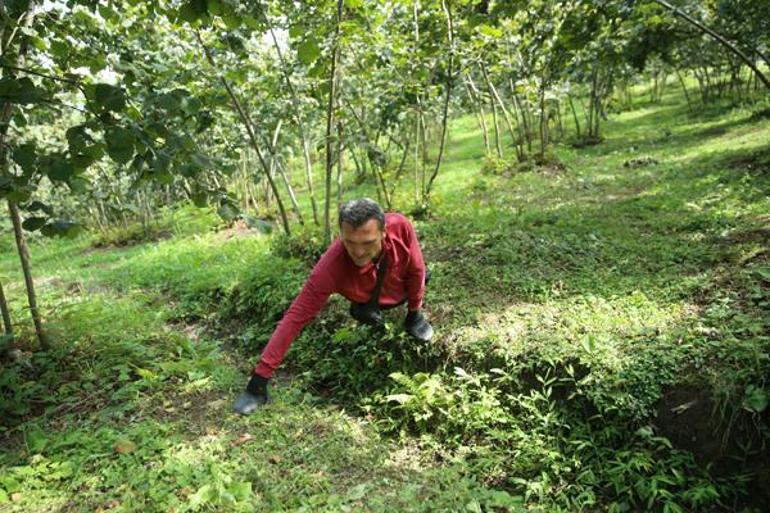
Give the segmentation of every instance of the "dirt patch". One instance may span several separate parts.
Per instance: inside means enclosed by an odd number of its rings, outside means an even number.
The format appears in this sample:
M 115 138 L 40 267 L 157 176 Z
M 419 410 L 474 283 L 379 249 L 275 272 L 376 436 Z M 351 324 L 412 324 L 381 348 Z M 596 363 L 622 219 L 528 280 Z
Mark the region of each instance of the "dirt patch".
M 658 160 L 648 155 L 644 155 L 636 157 L 624 161 L 623 166 L 625 168 L 633 169 L 646 167 L 653 166 L 659 164 Z
M 256 236 L 262 233 L 258 229 L 250 227 L 245 220 L 238 220 L 233 222 L 231 226 L 217 232 L 215 238 L 220 241 L 225 240 L 229 240 L 235 238 Z
M 744 170 L 748 171 L 752 173 L 763 174 L 770 173 L 770 150 L 765 150 L 747 155 L 743 155 L 732 158 L 727 161 L 727 164 L 730 168 Z
M 129 233 L 124 236 L 118 235 L 116 238 L 110 239 L 109 236 L 104 236 L 93 243 L 93 248 L 98 249 L 125 248 L 150 242 L 157 242 L 163 240 L 171 239 L 173 235 L 172 231 L 162 229 L 155 231 Z
M 603 142 L 605 138 L 599 137 L 584 137 L 571 143 L 571 147 L 579 149 L 597 145 Z
M 770 410 L 766 410 L 761 416 L 737 409 L 740 405 L 728 405 L 726 412 L 714 399 L 709 390 L 692 386 L 679 386 L 667 391 L 657 405 L 657 418 L 655 423 L 660 433 L 671 441 L 674 447 L 692 452 L 700 464 L 710 466 L 710 473 L 717 478 L 749 472 L 751 477 L 748 486 L 747 503 L 764 511 L 770 510 L 770 490 L 766 486 L 770 470 L 770 448 L 763 440 L 759 426 L 770 423 Z
M 758 228 L 756 229 L 733 232 L 726 236 L 727 241 L 735 243 L 746 243 L 757 242 L 770 244 L 770 229 L 766 228 Z

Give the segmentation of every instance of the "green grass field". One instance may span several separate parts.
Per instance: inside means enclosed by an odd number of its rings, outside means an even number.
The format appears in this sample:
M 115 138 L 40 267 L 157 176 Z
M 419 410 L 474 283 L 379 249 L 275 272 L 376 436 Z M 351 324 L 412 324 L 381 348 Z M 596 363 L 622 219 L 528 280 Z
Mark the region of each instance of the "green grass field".
M 354 325 L 337 299 L 298 339 L 273 387 L 274 403 L 246 419 L 233 415 L 229 408 L 279 316 L 309 273 L 306 261 L 283 254 L 318 242 L 307 230 L 290 241 L 245 230 L 221 230 L 212 214 L 184 208 L 175 214 L 171 239 L 122 248 L 94 249 L 94 238 L 31 241 L 31 254 L 39 300 L 53 344 L 51 352 L 34 352 L 18 260 L 9 234 L 0 238 L 0 275 L 17 328 L 18 359 L 4 359 L 0 368 L 0 512 L 74 511 L 591 511 L 763 511 L 767 496 L 770 376 L 770 119 L 754 116 L 751 109 L 716 107 L 691 115 L 676 94 L 613 116 L 604 126 L 605 142 L 580 150 L 561 143 L 553 151 L 564 167 L 485 175 L 482 139 L 472 117 L 459 118 L 451 125 L 446 162 L 438 176 L 430 217 L 415 222 L 433 275 L 425 303 L 438 335 L 428 348 L 404 339 L 397 313 L 384 336 Z M 410 209 L 413 186 L 404 182 L 395 199 L 399 208 Z M 364 185 L 345 190 L 345 198 L 375 194 Z

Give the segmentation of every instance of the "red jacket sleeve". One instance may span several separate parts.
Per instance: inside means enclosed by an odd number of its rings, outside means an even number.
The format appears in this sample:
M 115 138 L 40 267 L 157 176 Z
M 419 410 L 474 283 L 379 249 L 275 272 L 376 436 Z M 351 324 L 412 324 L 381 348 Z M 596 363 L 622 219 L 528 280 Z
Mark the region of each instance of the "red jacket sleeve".
M 410 221 L 405 223 L 407 233 L 405 239 L 408 243 L 409 253 L 409 263 L 407 268 L 406 281 L 406 286 L 408 302 L 408 308 L 410 311 L 419 310 L 422 306 L 425 289 L 425 266 L 422 253 L 416 233 Z
M 259 364 L 254 368 L 254 373 L 266 378 L 270 378 L 275 370 L 282 362 L 292 343 L 304 327 L 317 316 L 334 290 L 335 281 L 334 277 L 335 269 L 332 263 L 333 245 L 317 263 L 302 289 L 280 321 L 263 351 Z

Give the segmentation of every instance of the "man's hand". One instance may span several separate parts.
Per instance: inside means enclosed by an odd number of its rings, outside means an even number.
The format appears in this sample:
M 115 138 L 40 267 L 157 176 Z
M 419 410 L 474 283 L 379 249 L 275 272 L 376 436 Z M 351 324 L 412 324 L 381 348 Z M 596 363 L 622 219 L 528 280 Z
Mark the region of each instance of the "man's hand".
M 376 327 L 383 327 L 384 325 L 382 314 L 379 309 L 368 304 L 352 303 L 350 309 L 351 316 L 356 320 L 364 324 Z
M 245 391 L 240 394 L 234 403 L 233 410 L 238 413 L 244 415 L 250 415 L 260 406 L 271 401 L 268 392 L 268 379 L 258 375 L 254 374 L 248 384 Z
M 412 336 L 418 340 L 424 342 L 430 341 L 433 335 L 433 329 L 429 322 L 425 318 L 421 311 L 408 311 L 404 324 L 406 331 Z

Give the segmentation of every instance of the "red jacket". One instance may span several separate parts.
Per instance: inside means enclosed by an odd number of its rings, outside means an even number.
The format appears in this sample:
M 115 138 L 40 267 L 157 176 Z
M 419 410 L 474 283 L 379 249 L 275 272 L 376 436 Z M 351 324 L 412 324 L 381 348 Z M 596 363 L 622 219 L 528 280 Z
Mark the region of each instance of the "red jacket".
M 277 326 L 262 354 L 260 362 L 254 370 L 255 374 L 269 378 L 282 361 L 291 344 L 305 326 L 316 317 L 332 293 L 339 293 L 352 302 L 365 303 L 369 301 L 376 282 L 376 267 L 372 262 L 363 267 L 356 266 L 350 258 L 341 241 L 337 239 L 330 246 L 315 266 L 304 286 Z M 385 217 L 385 232 L 383 240 L 383 250 L 387 256 L 387 266 L 379 300 L 380 306 L 393 306 L 407 300 L 409 310 L 421 309 L 424 292 L 425 267 L 420 246 L 414 228 L 405 216 L 395 213 L 387 213 Z

